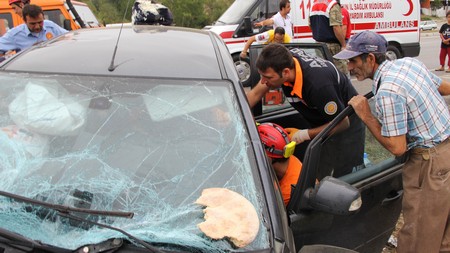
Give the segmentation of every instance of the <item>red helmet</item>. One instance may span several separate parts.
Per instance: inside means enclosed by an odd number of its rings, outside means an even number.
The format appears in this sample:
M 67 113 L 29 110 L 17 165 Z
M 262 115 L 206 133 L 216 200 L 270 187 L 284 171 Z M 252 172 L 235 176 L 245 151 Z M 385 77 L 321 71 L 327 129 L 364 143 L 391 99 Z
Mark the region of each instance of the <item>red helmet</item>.
M 288 135 L 285 129 L 278 125 L 274 123 L 263 123 L 258 126 L 258 131 L 262 142 L 266 150 L 267 155 L 272 158 L 287 158 L 294 153 L 295 146 L 295 142 L 290 142 Z

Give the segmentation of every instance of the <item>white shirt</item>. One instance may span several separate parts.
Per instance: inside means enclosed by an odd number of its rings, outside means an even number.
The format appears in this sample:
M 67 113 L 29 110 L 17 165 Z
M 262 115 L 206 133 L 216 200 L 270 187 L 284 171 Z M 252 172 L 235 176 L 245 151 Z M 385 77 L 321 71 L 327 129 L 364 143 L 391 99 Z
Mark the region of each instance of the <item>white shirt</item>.
M 292 30 L 293 24 L 292 22 L 289 14 L 286 15 L 286 19 L 281 16 L 280 12 L 279 12 L 276 14 L 271 18 L 274 22 L 273 28 L 275 29 L 278 27 L 282 27 L 285 29 L 285 33 L 289 35 L 291 38 L 295 38 L 293 36 L 293 32 Z

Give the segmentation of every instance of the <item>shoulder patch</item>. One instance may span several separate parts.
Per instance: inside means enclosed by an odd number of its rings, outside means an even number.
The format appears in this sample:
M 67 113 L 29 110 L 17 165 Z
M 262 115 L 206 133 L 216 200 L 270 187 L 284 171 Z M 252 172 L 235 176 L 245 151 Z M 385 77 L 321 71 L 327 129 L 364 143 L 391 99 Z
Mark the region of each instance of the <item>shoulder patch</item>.
M 49 39 L 53 38 L 53 34 L 51 32 L 47 32 L 45 36 L 46 36 L 47 40 L 51 40 Z
M 334 115 L 337 111 L 337 106 L 336 102 L 332 101 L 331 101 L 327 103 L 324 108 L 325 113 L 329 115 Z

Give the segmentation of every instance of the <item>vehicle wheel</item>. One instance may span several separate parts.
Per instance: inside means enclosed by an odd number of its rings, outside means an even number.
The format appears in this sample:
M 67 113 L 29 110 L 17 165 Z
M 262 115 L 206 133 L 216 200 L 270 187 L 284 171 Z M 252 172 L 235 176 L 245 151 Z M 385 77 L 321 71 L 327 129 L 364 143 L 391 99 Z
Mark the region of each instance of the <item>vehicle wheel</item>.
M 233 59 L 238 75 L 243 86 L 246 87 L 250 85 L 251 68 L 250 67 L 249 58 L 240 58 L 240 57 L 239 53 L 233 55 Z
M 398 47 L 392 46 L 394 45 L 389 45 L 387 48 L 386 55 L 387 59 L 392 60 L 398 59 L 402 57 L 401 53 L 400 52 L 397 48 Z

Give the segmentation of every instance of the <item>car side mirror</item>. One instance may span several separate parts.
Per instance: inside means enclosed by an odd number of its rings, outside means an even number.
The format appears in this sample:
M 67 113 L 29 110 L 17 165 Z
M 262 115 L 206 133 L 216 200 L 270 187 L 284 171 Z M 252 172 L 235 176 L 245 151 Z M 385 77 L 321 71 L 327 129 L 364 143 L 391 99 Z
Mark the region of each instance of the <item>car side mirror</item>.
M 72 30 L 71 23 L 72 22 L 68 19 L 65 19 L 63 22 L 63 28 L 69 31 Z
M 251 19 L 249 16 L 245 16 L 247 17 L 244 17 L 244 30 L 247 35 L 249 35 L 253 34 L 253 30 L 252 26 Z
M 308 188 L 304 194 L 309 206 L 316 210 L 322 211 L 328 213 L 340 215 L 347 215 L 358 211 L 362 204 L 360 192 L 354 187 L 338 179 L 328 176 L 323 179 L 313 188 Z

